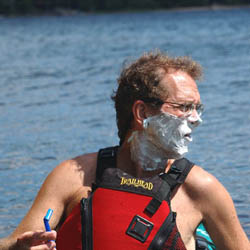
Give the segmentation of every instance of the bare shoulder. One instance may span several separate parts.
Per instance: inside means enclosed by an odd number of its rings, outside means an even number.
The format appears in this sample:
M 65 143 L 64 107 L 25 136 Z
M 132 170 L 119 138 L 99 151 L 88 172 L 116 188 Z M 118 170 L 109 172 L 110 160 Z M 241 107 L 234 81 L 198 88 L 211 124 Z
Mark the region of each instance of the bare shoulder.
M 90 194 L 92 184 L 95 179 L 96 172 L 97 158 L 97 153 L 91 153 L 87 154 L 81 155 L 69 160 L 64 161 L 55 168 L 53 170 L 48 176 L 44 183 L 42 189 L 39 191 L 48 193 L 57 190 L 57 198 L 61 199 L 61 204 L 63 204 L 64 210 L 65 215 L 67 216 L 82 197 L 86 197 Z
M 45 191 L 47 196 L 51 192 L 57 191 L 57 197 L 61 197 L 61 198 L 64 203 L 67 202 L 78 189 L 84 187 L 90 187 L 95 177 L 96 163 L 96 153 L 91 153 L 89 154 L 85 154 L 63 162 L 54 168 L 51 172 L 47 177 L 42 186 L 40 193 Z
M 202 215 L 202 220 L 218 249 L 225 249 L 232 250 L 239 249 L 249 250 L 250 248 L 248 239 L 240 224 L 232 198 L 224 186 L 218 181 L 216 177 L 206 171 L 198 166 L 194 166 L 187 178 L 184 187 L 186 193 L 191 199 Z
M 185 182 L 185 186 L 187 190 L 192 192 L 198 198 L 202 198 L 205 196 L 209 196 L 212 191 L 219 189 L 223 189 L 223 191 L 225 190 L 223 186 L 216 178 L 216 177 L 211 174 L 202 168 L 202 167 L 195 165 L 191 170 Z
M 214 176 L 199 166 L 195 165 L 188 176 L 185 185 L 186 190 L 188 194 L 197 205 L 204 216 L 207 214 L 218 212 L 220 211 L 222 207 L 228 206 L 232 207 L 233 203 L 230 195 L 226 189 L 218 179 Z
M 55 179 L 59 179 L 65 182 L 70 183 L 74 186 L 78 185 L 83 186 L 90 186 L 92 182 L 95 177 L 97 158 L 97 153 L 91 153 L 87 154 L 81 155 L 69 160 L 64 161 L 55 168 L 53 170 L 48 177 L 49 178 Z

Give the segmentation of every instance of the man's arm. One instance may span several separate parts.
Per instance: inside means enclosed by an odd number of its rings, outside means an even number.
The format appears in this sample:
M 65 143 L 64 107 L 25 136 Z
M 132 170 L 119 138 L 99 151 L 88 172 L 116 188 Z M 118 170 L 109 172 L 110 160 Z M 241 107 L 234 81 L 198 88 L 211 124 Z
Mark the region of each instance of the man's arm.
M 220 182 L 213 176 L 209 174 L 205 171 L 199 168 L 200 176 L 198 182 L 199 190 L 197 190 L 199 197 L 199 206 L 203 215 L 203 220 L 204 224 L 216 246 L 220 250 L 250 250 L 250 246 L 249 241 L 244 231 L 241 226 L 232 200 L 229 194 Z
M 4 239 L 0 240 L 0 250 L 17 249 L 30 249 L 31 246 L 38 246 L 31 249 L 53 249 L 55 242 L 48 242 L 56 239 L 56 231 L 49 232 L 45 232 L 43 221 L 43 219 L 49 207 L 54 210 L 54 211 L 50 221 L 51 230 L 56 228 L 65 212 L 69 200 L 76 190 L 83 184 L 82 173 L 79 169 L 75 161 L 66 161 L 54 169 L 48 176 L 42 186 L 31 208 L 20 224 L 12 234 Z

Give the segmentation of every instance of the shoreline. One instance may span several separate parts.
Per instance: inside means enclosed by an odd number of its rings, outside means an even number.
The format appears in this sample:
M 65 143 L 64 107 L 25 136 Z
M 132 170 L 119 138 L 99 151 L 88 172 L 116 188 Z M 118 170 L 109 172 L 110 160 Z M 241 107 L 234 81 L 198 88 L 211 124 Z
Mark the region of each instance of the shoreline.
M 5 18 L 26 17 L 37 17 L 42 16 L 40 17 L 49 16 L 74 16 L 100 14 L 105 14 L 126 13 L 134 13 L 139 12 L 137 13 L 150 12 L 176 12 L 174 11 L 181 12 L 203 11 L 218 11 L 223 10 L 244 9 L 250 9 L 250 4 L 242 5 L 230 5 L 212 4 L 214 5 L 203 6 L 181 7 L 177 7 L 165 9 L 144 9 L 130 10 L 104 11 L 106 10 L 100 11 L 89 11 L 89 12 L 72 9 L 58 8 L 55 9 L 50 11 L 36 11 L 26 14 L 0 14 L 0 18 Z
M 207 6 L 203 6 L 185 7 L 181 7 L 169 9 L 169 10 L 182 11 L 194 11 L 211 10 L 215 11 L 220 10 L 225 10 L 240 9 L 245 8 L 243 9 L 248 9 L 250 8 L 250 4 L 242 5 L 226 5 L 214 4 L 212 5 Z

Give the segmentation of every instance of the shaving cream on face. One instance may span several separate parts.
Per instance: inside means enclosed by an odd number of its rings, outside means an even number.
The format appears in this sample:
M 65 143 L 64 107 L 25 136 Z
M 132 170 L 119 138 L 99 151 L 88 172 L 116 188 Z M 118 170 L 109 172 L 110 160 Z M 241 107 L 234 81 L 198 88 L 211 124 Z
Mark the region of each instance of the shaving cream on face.
M 139 162 L 142 168 L 147 171 L 152 171 L 158 169 L 164 169 L 168 159 L 177 159 L 182 158 L 184 154 L 188 152 L 188 143 L 192 140 L 191 133 L 194 127 L 197 127 L 201 122 L 200 117 L 179 117 L 166 113 L 161 113 L 161 114 L 150 117 L 144 120 L 144 130 L 140 131 L 135 131 L 129 139 L 132 160 Z

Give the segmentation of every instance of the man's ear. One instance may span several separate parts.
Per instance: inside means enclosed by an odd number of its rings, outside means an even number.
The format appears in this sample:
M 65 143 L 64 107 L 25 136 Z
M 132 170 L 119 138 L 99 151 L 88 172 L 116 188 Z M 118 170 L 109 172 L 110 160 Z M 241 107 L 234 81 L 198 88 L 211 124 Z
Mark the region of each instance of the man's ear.
M 134 124 L 137 128 L 137 126 L 142 127 L 143 125 L 143 120 L 147 118 L 147 114 L 148 108 L 146 104 L 141 100 L 136 100 L 133 105 L 132 108 L 132 110 L 134 118 Z

